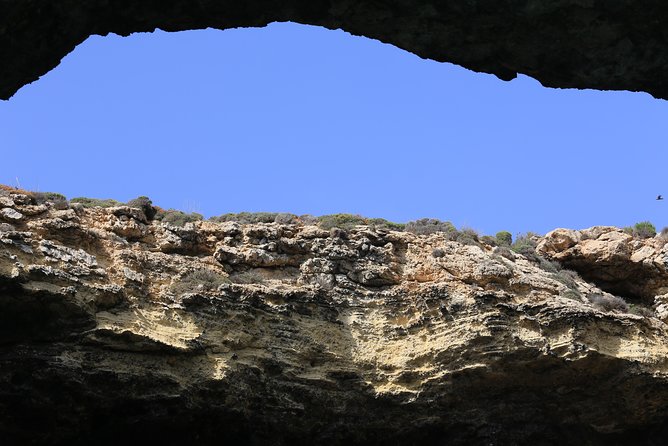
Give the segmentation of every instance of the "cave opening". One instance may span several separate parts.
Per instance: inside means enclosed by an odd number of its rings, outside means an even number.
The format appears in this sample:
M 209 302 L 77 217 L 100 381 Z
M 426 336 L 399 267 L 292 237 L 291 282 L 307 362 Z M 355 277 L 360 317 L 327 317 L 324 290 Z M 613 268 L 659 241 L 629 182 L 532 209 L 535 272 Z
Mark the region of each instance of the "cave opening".
M 157 204 L 212 215 L 233 211 L 282 211 L 317 214 L 347 212 L 405 221 L 424 216 L 438 217 L 491 234 L 503 228 L 514 233 L 606 223 L 622 226 L 649 219 L 661 225 L 664 211 L 654 197 L 661 192 L 665 154 L 660 145 L 667 113 L 665 104 L 644 94 L 545 89 L 525 76 L 508 83 L 448 65 L 425 60 L 391 47 L 318 28 L 276 24 L 262 30 L 205 31 L 91 38 L 51 73 L 0 106 L 0 142 L 3 160 L 0 181 L 31 189 L 122 200 L 149 194 Z M 156 353 L 109 349 L 101 358 L 94 343 L 80 342 L 79 334 L 94 326 L 93 316 L 67 303 L 68 294 L 18 294 L 26 289 L 0 286 L 0 321 L 18 344 L 2 351 L 0 373 L 7 402 L 2 409 L 7 443 L 69 443 L 151 438 L 169 444 L 195 439 L 205 442 L 297 444 L 285 427 L 298 426 L 294 435 L 328 444 L 382 444 L 392 437 L 397 444 L 545 443 L 660 444 L 666 420 L 664 381 L 655 370 L 665 352 L 645 349 L 633 326 L 621 319 L 591 333 L 602 347 L 588 354 L 580 338 L 563 342 L 565 331 L 581 333 L 591 313 L 558 316 L 542 326 L 533 317 L 546 307 L 513 308 L 512 314 L 526 316 L 518 331 L 507 331 L 506 318 L 489 317 L 492 305 L 465 315 L 474 322 L 471 336 L 455 329 L 448 339 L 440 336 L 446 327 L 436 326 L 431 359 L 437 366 L 433 380 L 419 368 L 428 365 L 429 355 L 419 355 L 403 377 L 428 377 L 419 393 L 387 393 L 383 399 L 353 370 L 314 376 L 287 375 L 273 357 L 229 356 L 240 372 L 198 382 L 191 379 L 216 364 L 233 345 L 255 353 L 272 351 L 243 330 L 202 355 L 177 353 L 162 359 Z M 600 48 L 630 48 L 624 65 L 604 66 L 600 79 L 572 70 L 582 55 L 562 47 L 564 72 L 551 85 L 634 87 L 633 55 L 657 53 L 632 49 L 639 36 L 626 32 L 624 38 L 596 39 Z M 466 65 L 510 79 L 524 61 L 555 62 L 519 44 L 516 58 L 474 39 L 480 28 L 467 22 L 476 51 Z M 510 49 L 518 33 L 557 43 L 535 9 L 522 30 L 508 20 Z M 378 367 L 381 385 L 398 368 L 378 360 L 402 350 L 378 354 L 368 345 L 369 357 L 357 360 L 363 373 Z M 268 341 L 284 351 L 299 353 L 311 340 L 294 344 L 295 324 L 289 323 Z M 419 33 L 398 32 L 391 14 L 377 21 L 399 43 L 420 39 Z M 200 26 L 201 17 L 174 13 L 173 30 Z M 555 15 L 588 19 L 588 9 L 576 2 Z M 440 9 L 418 9 L 436 36 Z M 138 13 L 139 23 L 118 25 L 125 35 L 153 24 Z M 296 10 L 315 24 L 320 1 Z M 604 10 L 586 26 L 610 29 Z M 364 16 L 365 1 L 360 5 L 337 15 Z M 663 93 L 662 83 L 649 79 L 646 90 Z M 654 21 L 633 15 L 642 28 L 652 30 Z M 539 344 L 553 320 L 559 325 L 543 345 Z M 494 326 L 490 335 L 480 329 L 485 318 Z M 39 311 L 43 298 L 52 303 L 45 314 Z M 640 356 L 629 356 L 629 345 L 640 347 Z M 226 47 L 218 37 L 238 36 Z M 241 312 L 240 325 L 255 317 Z M 462 347 L 448 355 L 448 342 Z M 493 31 L 493 39 L 503 44 L 505 37 Z M 73 324 L 48 326 L 50 319 Z M 379 336 L 377 345 L 397 340 Z M 420 353 L 413 342 L 404 349 Z M 473 17 L 490 18 L 483 9 Z

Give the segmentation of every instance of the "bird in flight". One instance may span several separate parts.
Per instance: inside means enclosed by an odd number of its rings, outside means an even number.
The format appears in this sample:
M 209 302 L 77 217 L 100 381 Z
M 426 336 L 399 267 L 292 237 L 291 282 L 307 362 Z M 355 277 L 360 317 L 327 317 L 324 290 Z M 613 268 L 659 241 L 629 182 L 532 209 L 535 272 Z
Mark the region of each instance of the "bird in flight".
M 656 199 L 657 200 L 662 200 L 664 199 L 662 195 L 658 195 Z

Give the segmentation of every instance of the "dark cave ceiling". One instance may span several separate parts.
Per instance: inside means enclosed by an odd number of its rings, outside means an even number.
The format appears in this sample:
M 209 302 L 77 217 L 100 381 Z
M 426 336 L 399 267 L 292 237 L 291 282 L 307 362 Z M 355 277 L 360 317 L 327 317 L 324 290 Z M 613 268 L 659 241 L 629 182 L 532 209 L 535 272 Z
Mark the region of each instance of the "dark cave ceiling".
M 548 87 L 643 91 L 659 98 L 668 98 L 668 27 L 664 18 L 668 16 L 668 2 L 653 0 L 642 2 L 622 0 L 452 0 L 445 2 L 418 0 L 371 1 L 331 0 L 295 0 L 278 2 L 266 0 L 68 0 L 0 0 L 0 99 L 8 99 L 23 86 L 36 80 L 59 64 L 60 60 L 91 35 L 114 33 L 122 35 L 156 30 L 175 31 L 209 28 L 261 27 L 273 22 L 289 21 L 338 29 L 386 42 L 425 58 L 454 63 L 478 72 L 491 73 L 506 81 L 520 73 L 533 77 Z

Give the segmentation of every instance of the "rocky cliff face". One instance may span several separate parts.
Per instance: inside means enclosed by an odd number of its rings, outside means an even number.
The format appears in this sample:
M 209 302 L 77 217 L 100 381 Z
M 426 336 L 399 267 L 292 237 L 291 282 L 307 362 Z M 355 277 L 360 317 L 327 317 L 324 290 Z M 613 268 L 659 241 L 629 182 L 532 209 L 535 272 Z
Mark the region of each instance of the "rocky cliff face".
M 0 99 L 8 99 L 22 86 L 35 80 L 59 64 L 60 60 L 90 35 L 114 33 L 128 35 L 134 32 L 150 32 L 158 28 L 169 31 L 178 31 L 208 28 L 261 27 L 273 22 L 289 21 L 343 30 L 389 43 L 425 58 L 457 64 L 476 71 L 492 73 L 506 81 L 520 73 L 531 76 L 551 87 L 646 91 L 657 97 L 668 98 L 668 83 L 666 75 L 668 60 L 666 25 L 668 4 L 661 0 L 630 1 L 554 0 L 452 0 L 439 2 L 420 0 L 387 1 L 351 0 L 289 0 L 272 2 L 260 0 L 233 1 L 229 0 L 87 0 L 0 0 Z
M 274 445 L 313 444 L 424 444 L 428 445 L 517 444 L 663 444 L 668 413 L 668 327 L 663 323 L 667 249 L 660 238 L 639 241 L 614 228 L 595 228 L 585 231 L 556 230 L 540 240 L 538 251 L 577 270 L 584 279 L 545 261 L 481 243 L 465 244 L 449 240 L 445 234 L 418 235 L 363 226 L 345 232 L 301 224 L 252 224 L 197 222 L 180 227 L 149 220 L 141 210 L 124 206 L 102 209 L 36 204 L 30 196 L 0 191 L 0 444 L 117 444 L 125 442 Z M 641 315 L 592 304 L 587 296 L 609 296 L 606 292 L 623 293 L 630 303 L 655 305 L 657 313 Z

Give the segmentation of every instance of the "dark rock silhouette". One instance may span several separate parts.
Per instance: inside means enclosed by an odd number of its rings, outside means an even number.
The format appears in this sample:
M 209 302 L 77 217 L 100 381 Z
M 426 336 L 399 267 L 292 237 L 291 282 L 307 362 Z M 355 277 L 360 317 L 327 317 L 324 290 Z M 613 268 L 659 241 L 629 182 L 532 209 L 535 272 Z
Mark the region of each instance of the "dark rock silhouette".
M 114 33 L 122 35 L 156 30 L 177 31 L 208 28 L 261 27 L 276 21 L 290 21 L 346 31 L 392 44 L 425 58 L 458 64 L 475 71 L 492 73 L 504 80 L 511 80 L 520 73 L 533 77 L 548 87 L 644 91 L 660 98 L 668 98 L 668 38 L 665 32 L 668 15 L 668 3 L 661 0 L 584 1 L 580 0 L 519 2 L 512 0 L 481 1 L 459 0 L 432 2 L 422 0 L 394 1 L 344 1 L 293 0 L 276 2 L 256 0 L 237 1 L 225 0 L 135 0 L 131 2 L 118 0 L 38 0 L 30 1 L 0 0 L 0 99 L 8 99 L 22 86 L 34 81 L 59 64 L 60 60 L 90 35 Z

